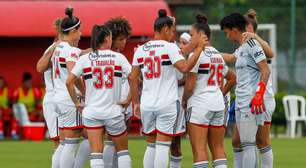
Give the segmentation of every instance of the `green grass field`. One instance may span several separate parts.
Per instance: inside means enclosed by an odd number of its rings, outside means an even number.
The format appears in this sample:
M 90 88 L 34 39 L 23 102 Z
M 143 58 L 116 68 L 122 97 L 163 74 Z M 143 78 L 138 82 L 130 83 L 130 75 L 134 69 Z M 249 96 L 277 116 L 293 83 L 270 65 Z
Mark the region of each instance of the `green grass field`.
M 36 142 L 20 141 L 22 142 L 12 141 L 4 141 L 0 143 L 0 168 L 50 168 L 50 163 L 52 148 L 52 143 L 48 141 Z M 273 147 L 275 164 L 274 168 L 302 168 L 306 167 L 306 137 L 301 139 L 273 139 L 272 142 Z M 142 168 L 142 159 L 146 145 L 143 139 L 131 139 L 129 142 L 130 153 L 132 158 L 134 168 Z M 183 158 L 184 156 L 182 167 L 185 168 L 191 168 L 192 162 L 192 157 L 190 145 L 188 140 L 183 140 L 182 144 L 183 150 Z M 232 152 L 230 144 L 230 139 L 225 139 L 226 147 L 228 158 L 230 164 L 229 167 L 232 167 Z

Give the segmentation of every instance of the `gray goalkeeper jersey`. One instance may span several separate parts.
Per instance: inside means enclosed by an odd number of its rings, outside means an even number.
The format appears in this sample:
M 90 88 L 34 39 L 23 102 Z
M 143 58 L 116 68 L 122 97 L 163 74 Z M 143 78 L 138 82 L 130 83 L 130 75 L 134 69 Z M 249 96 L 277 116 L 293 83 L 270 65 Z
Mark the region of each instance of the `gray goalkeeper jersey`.
M 261 74 L 257 65 L 257 63 L 258 63 L 266 59 L 265 53 L 264 52 L 260 44 L 254 39 L 250 39 L 250 40 L 243 44 L 236 50 L 234 54 L 237 57 L 235 66 L 237 75 L 236 95 L 236 108 L 242 108 L 249 107 L 251 100 L 253 97 L 256 91 L 257 85 L 258 84 L 260 80 Z

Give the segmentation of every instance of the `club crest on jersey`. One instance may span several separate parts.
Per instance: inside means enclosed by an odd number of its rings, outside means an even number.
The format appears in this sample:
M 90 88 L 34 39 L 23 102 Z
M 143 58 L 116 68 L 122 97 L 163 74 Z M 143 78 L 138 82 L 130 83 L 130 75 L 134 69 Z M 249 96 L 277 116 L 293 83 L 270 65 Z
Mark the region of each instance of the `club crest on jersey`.
M 78 58 L 76 53 L 71 53 L 71 57 L 78 59 L 76 58 Z

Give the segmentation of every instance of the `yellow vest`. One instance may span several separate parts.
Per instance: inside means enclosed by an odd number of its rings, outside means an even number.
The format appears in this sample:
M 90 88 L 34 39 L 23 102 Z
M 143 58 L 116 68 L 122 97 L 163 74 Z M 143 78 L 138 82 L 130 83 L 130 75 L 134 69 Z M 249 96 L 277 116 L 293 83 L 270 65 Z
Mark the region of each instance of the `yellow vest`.
M 0 95 L 0 108 L 2 108 L 7 109 L 9 106 L 8 92 L 8 88 L 6 86 L 3 90 L 3 91 Z
M 30 88 L 27 95 L 24 94 L 22 87 L 19 87 L 18 90 L 19 95 L 18 102 L 18 103 L 22 103 L 25 104 L 26 107 L 28 112 L 31 112 L 35 110 L 35 98 L 32 87 L 31 90 Z

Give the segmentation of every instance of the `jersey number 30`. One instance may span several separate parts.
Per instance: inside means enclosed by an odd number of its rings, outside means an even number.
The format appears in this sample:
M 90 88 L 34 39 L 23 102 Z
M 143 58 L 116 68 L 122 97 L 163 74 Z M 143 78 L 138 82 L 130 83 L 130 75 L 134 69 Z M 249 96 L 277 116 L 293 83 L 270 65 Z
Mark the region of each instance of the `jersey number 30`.
M 161 73 L 161 61 L 160 57 L 156 56 L 154 57 L 146 57 L 144 60 L 144 66 L 147 68 L 145 72 L 144 73 L 144 74 L 147 79 L 158 78 L 160 77 Z

